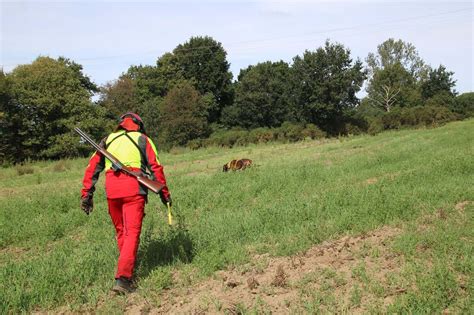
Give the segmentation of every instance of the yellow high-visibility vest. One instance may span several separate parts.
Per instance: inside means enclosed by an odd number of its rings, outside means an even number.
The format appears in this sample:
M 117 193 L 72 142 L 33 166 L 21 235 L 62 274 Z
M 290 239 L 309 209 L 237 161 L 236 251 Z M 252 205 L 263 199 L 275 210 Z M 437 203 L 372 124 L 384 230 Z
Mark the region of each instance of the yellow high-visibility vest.
M 107 151 L 114 155 L 121 163 L 128 167 L 141 168 L 141 154 L 137 146 L 139 146 L 139 139 L 142 134 L 138 132 L 128 132 L 128 136 L 135 142 L 135 144 L 126 136 L 124 130 L 120 130 L 109 135 L 106 140 L 106 147 Z M 107 159 L 105 159 L 105 169 L 109 169 L 112 167 L 112 163 Z M 146 154 L 145 147 L 143 145 L 143 154 Z

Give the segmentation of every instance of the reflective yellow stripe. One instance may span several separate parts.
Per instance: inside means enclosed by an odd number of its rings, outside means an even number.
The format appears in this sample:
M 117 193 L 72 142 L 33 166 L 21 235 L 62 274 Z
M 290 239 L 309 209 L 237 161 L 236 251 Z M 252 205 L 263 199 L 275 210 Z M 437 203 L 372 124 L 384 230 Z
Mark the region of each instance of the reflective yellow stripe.
M 155 154 L 156 158 L 156 160 L 159 166 L 161 164 L 158 158 L 158 155 L 156 147 L 152 140 L 149 137 L 148 140 Z
M 130 167 L 141 168 L 141 156 L 139 151 L 135 145 L 131 142 L 129 138 L 124 135 L 120 136 L 125 131 L 121 130 L 111 134 L 107 138 L 106 143 L 107 147 L 107 151 L 114 155 L 117 159 L 125 165 Z M 136 132 L 129 132 L 128 134 L 133 141 L 138 144 L 138 140 L 141 134 L 142 133 Z M 105 168 L 108 169 L 112 166 L 111 162 L 107 158 L 106 160 Z M 119 138 L 114 139 L 119 136 Z

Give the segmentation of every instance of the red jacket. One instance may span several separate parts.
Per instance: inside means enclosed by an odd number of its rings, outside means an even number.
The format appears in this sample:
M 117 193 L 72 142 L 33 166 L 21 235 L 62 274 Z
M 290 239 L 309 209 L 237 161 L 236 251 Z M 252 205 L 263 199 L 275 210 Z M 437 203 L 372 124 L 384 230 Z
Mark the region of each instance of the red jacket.
M 119 130 L 118 132 L 113 133 L 103 140 L 100 145 L 104 147 L 125 165 L 130 167 L 135 170 L 145 172 L 150 172 L 151 178 L 165 185 L 160 194 L 167 200 L 170 199 L 170 193 L 166 183 L 163 167 L 159 162 L 156 151 L 156 148 L 152 141 L 144 134 L 134 131 Z M 107 198 L 111 199 L 128 197 L 136 195 L 147 195 L 148 189 L 139 183 L 136 178 L 122 172 L 112 170 L 110 161 L 106 160 L 104 156 L 99 152 L 95 152 L 91 158 L 85 172 L 83 180 L 82 197 L 92 196 L 95 190 L 95 185 L 99 177 L 100 172 L 107 167 L 105 185 Z

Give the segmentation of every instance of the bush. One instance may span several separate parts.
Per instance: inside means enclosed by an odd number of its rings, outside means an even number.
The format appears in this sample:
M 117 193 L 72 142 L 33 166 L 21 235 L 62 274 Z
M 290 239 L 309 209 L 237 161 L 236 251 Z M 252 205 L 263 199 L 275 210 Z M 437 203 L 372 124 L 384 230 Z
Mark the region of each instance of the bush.
M 166 142 L 172 145 L 186 145 L 188 141 L 205 137 L 209 135 L 208 114 L 209 99 L 200 95 L 199 93 L 190 82 L 182 82 L 172 88 L 164 98 L 159 108 L 161 121 L 160 126 L 162 130 L 162 136 Z
M 239 139 L 247 137 L 248 132 L 244 130 L 238 129 L 234 129 L 230 130 L 224 131 L 219 131 L 212 134 L 208 139 L 204 140 L 204 144 L 207 146 L 215 145 L 216 146 L 228 147 L 232 147 L 238 143 L 238 141 L 240 145 L 242 143 L 241 139 L 239 142 Z
M 434 118 L 432 124 L 434 126 L 435 126 L 449 122 L 457 119 L 458 118 L 456 114 L 455 114 L 447 108 L 445 107 L 427 107 L 428 110 L 430 110 Z
M 474 92 L 470 92 L 468 93 L 464 93 L 456 97 L 454 104 L 454 108 L 452 108 L 452 111 L 460 115 L 464 118 L 473 117 L 474 115 Z
M 304 126 L 299 124 L 295 124 L 290 122 L 284 122 L 279 129 L 278 127 L 277 130 L 277 139 L 279 140 L 293 142 L 299 141 L 304 139 L 303 130 L 304 130 Z
M 374 135 L 379 133 L 383 131 L 384 130 L 384 126 L 381 118 L 375 117 L 373 117 L 368 119 L 368 128 L 367 132 L 371 135 Z
M 196 139 L 189 141 L 186 146 L 190 149 L 192 150 L 196 150 L 202 147 L 203 145 L 203 140 L 199 139 Z
M 205 146 L 211 146 L 232 147 L 238 145 L 246 145 L 252 143 L 265 143 L 277 140 L 293 142 L 303 140 L 306 138 L 317 139 L 325 137 L 326 133 L 322 131 L 316 126 L 312 124 L 303 125 L 286 122 L 280 127 L 275 128 L 260 127 L 249 131 L 240 129 L 224 130 L 216 130 L 208 139 L 200 140 L 195 140 L 188 142 L 187 147 L 191 149 L 196 149 Z
M 358 135 L 363 133 L 364 131 L 358 126 L 351 123 L 346 123 L 344 126 L 344 133 L 348 135 Z
M 444 107 L 449 109 L 453 109 L 455 106 L 455 100 L 454 96 L 446 92 L 442 92 L 444 93 L 440 93 L 436 94 L 430 98 L 425 101 L 425 107 Z
M 266 128 L 264 127 L 260 127 L 262 128 L 257 128 L 250 131 L 248 137 L 248 142 L 251 143 L 266 143 L 272 141 L 276 139 L 275 130 L 275 129 Z
M 407 126 L 414 126 L 418 125 L 418 119 L 416 113 L 415 114 L 416 107 L 414 108 L 403 108 L 401 112 L 401 115 L 400 120 L 402 125 Z
M 402 125 L 401 120 L 401 110 L 398 108 L 390 112 L 389 112 L 382 116 L 382 121 L 384 129 L 399 129 Z
M 302 130 L 302 134 L 303 138 L 320 139 L 326 137 L 326 133 L 316 126 L 317 125 L 311 124 L 306 124 L 305 128 Z
M 439 106 L 427 106 L 415 108 L 415 114 L 418 121 L 418 125 L 427 126 L 437 126 L 456 119 L 456 115 L 447 108 Z

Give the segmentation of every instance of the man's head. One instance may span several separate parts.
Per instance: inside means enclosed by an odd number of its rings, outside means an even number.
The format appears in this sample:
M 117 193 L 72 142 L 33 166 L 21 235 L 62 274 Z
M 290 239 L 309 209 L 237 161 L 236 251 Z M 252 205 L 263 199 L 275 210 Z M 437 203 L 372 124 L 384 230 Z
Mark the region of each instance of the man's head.
M 123 129 L 130 131 L 138 131 L 144 133 L 145 133 L 145 130 L 143 121 L 139 115 L 135 113 L 129 112 L 127 112 L 120 117 L 119 128 L 121 127 Z

